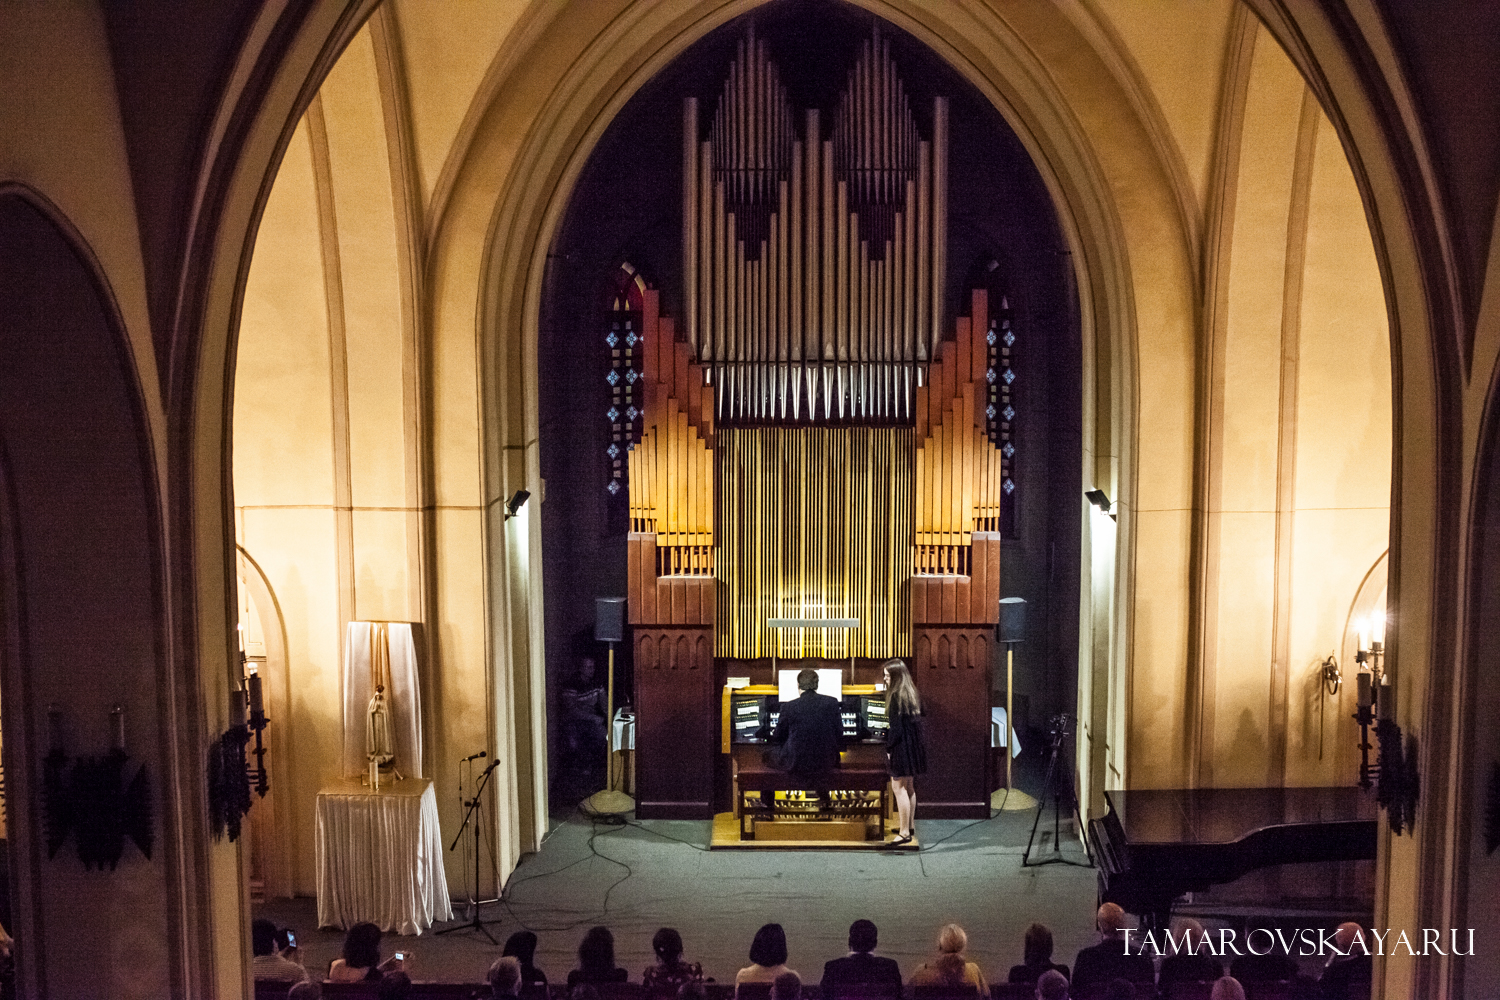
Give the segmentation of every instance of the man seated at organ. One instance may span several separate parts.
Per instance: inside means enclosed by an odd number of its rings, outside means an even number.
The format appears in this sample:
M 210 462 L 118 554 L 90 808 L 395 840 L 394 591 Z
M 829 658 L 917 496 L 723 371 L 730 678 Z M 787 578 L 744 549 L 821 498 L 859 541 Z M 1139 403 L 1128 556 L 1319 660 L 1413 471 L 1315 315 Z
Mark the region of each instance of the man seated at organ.
M 842 733 L 841 705 L 838 699 L 817 693 L 819 676 L 816 670 L 809 668 L 800 671 L 797 678 L 800 695 L 796 700 L 781 704 L 779 719 L 771 739 L 776 745 L 768 755 L 768 763 L 799 777 L 815 778 L 838 768 Z

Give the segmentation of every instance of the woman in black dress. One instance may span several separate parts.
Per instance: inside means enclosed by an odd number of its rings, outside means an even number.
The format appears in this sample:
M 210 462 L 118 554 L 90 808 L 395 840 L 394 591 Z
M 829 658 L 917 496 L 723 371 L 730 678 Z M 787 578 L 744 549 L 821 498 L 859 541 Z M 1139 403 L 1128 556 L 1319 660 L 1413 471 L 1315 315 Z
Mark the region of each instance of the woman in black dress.
M 913 823 L 916 799 L 914 778 L 927 770 L 927 759 L 922 726 L 920 698 L 906 666 L 901 660 L 891 659 L 884 664 L 884 678 L 887 695 L 888 730 L 886 740 L 890 775 L 898 813 L 898 834 L 892 843 L 898 845 L 909 843 L 914 837 Z

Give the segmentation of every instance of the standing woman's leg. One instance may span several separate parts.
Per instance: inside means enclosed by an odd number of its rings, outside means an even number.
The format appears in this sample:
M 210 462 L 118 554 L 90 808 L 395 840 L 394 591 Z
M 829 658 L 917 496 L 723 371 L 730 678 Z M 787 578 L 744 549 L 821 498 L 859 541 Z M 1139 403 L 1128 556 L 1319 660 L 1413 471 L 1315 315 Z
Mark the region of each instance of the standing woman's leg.
M 898 811 L 898 833 L 902 836 L 910 836 L 913 831 L 912 824 L 915 799 L 913 778 L 909 776 L 892 778 L 892 782 Z

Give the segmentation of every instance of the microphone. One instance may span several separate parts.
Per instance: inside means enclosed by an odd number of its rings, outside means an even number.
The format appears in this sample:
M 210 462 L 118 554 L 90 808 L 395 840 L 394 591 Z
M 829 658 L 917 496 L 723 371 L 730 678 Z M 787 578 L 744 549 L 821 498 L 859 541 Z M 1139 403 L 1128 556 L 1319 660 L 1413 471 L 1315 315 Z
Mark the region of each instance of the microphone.
M 487 755 L 487 750 L 482 750 L 467 757 L 463 758 L 461 762 L 467 762 L 486 757 Z

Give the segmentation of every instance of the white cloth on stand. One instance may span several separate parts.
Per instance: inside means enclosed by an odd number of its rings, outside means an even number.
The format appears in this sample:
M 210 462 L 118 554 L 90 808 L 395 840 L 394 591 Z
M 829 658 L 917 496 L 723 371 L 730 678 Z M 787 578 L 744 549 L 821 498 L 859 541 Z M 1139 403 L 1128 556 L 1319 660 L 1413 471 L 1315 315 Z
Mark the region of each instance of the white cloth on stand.
M 419 934 L 436 921 L 452 920 L 435 794 L 430 780 L 404 779 L 372 792 L 349 781 L 320 791 L 316 803 L 316 867 L 318 926 L 347 928 L 360 920 L 375 923 L 384 931 L 408 935 Z
M 611 751 L 634 750 L 636 728 L 634 711 L 623 707 L 617 709 L 613 720 L 612 729 Z
M 991 732 L 991 746 L 997 748 L 1007 746 L 1007 738 L 1006 711 L 1004 707 L 992 707 Z M 1011 758 L 1017 757 L 1021 751 L 1020 740 L 1013 730 L 1009 730 L 1010 734 L 1014 739 L 1010 741 Z
M 399 622 L 384 623 L 355 621 L 348 624 L 343 677 L 343 775 L 350 777 L 368 774 L 367 729 L 370 702 L 374 693 L 371 681 L 371 644 L 377 625 L 385 625 L 388 637 L 390 686 L 385 694 L 393 732 L 396 770 L 408 778 L 423 777 L 421 712 L 417 657 L 412 624 Z

